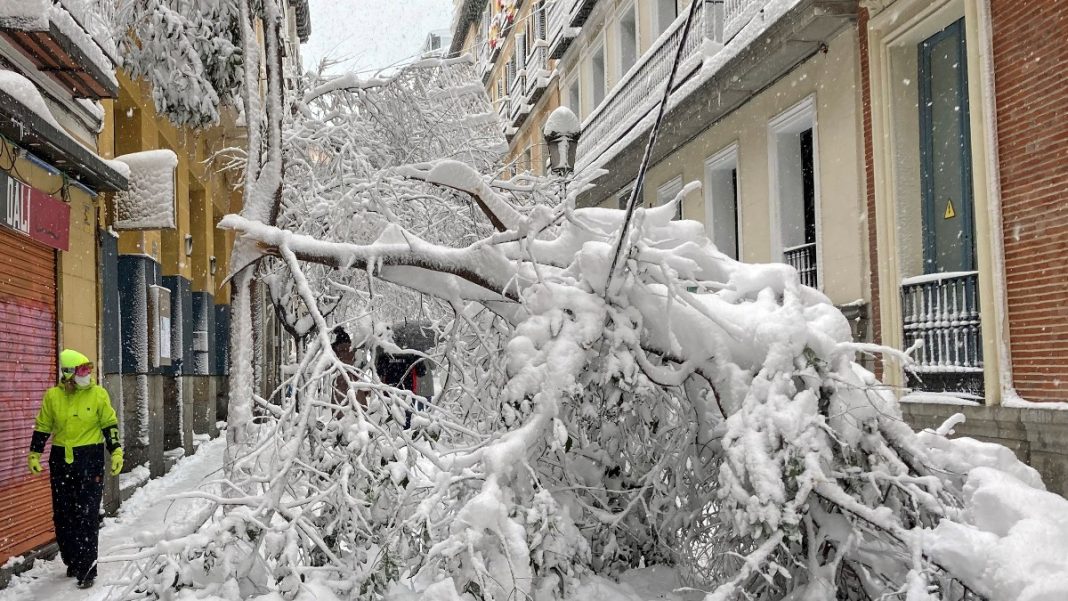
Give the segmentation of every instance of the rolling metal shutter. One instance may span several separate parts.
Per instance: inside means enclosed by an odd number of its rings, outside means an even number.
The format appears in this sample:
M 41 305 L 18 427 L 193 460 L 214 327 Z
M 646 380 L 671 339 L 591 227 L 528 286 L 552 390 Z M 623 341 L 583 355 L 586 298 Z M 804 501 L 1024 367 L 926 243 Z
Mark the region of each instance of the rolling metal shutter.
M 51 498 L 47 474 L 31 477 L 28 472 L 26 461 L 34 418 L 44 391 L 56 382 L 56 274 L 55 251 L 17 234 L 0 228 L 0 564 L 54 539 L 51 517 Z

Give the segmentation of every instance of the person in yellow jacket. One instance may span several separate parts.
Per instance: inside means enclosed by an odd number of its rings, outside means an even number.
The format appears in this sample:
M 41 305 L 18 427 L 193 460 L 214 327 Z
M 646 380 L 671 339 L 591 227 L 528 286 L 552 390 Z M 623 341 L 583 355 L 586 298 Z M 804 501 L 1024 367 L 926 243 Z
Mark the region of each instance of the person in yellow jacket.
M 93 585 L 97 571 L 99 516 L 103 487 L 105 447 L 110 455 L 110 473 L 115 476 L 122 470 L 123 452 L 119 438 L 117 418 L 106 389 L 92 382 L 92 364 L 86 356 L 74 350 L 66 349 L 60 353 L 61 382 L 45 392 L 36 420 L 29 453 L 29 469 L 33 475 L 42 473 L 41 457 L 49 436 L 53 439 L 48 462 L 49 467 L 55 531 L 62 559 L 67 567 L 67 576 L 76 577 L 78 588 L 88 588 Z

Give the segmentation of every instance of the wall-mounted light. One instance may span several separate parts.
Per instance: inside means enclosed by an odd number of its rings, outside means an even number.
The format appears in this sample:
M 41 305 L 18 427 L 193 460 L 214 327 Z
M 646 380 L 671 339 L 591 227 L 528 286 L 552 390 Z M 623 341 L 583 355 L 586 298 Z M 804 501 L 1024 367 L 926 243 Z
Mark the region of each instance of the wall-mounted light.
M 191 256 L 193 251 L 193 238 L 191 234 L 186 234 L 184 239 L 185 245 L 185 252 L 186 256 Z
M 209 260 L 209 270 L 211 275 L 214 276 L 217 271 L 217 261 L 216 256 L 212 255 Z

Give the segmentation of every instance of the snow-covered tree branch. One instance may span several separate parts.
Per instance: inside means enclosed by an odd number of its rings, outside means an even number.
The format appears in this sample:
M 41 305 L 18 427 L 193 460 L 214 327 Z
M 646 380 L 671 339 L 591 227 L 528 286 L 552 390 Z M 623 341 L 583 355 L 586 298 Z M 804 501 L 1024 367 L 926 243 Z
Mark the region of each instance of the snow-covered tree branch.
M 981 552 L 960 542 L 984 536 L 974 500 L 988 481 L 1011 481 L 1020 491 L 1041 488 L 1040 479 L 1003 448 L 909 429 L 893 395 L 855 361 L 858 350 L 845 317 L 819 291 L 803 286 L 790 266 L 742 264 L 717 251 L 697 222 L 674 220 L 675 204 L 636 211 L 613 286 L 605 289 L 624 217 L 617 209 L 576 208 L 557 181 L 534 178 L 502 183 L 500 124 L 466 60 L 420 62 L 389 76 L 316 81 L 284 125 L 268 110 L 263 138 L 251 135 L 245 210 L 221 223 L 239 234 L 240 266 L 255 264 L 287 329 L 299 338 L 283 389 L 266 400 L 252 395 L 251 379 L 234 388 L 228 474 L 205 493 L 221 510 L 195 533 L 181 532 L 143 552 L 127 596 L 253 598 L 542 600 L 576 598 L 588 583 L 641 565 L 670 564 L 710 599 L 998 599 L 984 572 L 968 565 Z M 411 351 L 430 363 L 440 382 L 433 394 L 418 394 L 383 378 L 373 354 L 402 352 L 389 326 L 406 317 L 434 332 L 432 348 Z M 235 317 L 233 378 L 251 378 L 251 357 L 241 350 L 251 326 Z M 235 275 L 235 313 L 248 314 L 249 269 Z M 354 356 L 341 357 L 330 336 L 339 324 L 353 334 Z M 240 23 L 248 23 L 250 5 L 242 4 Z

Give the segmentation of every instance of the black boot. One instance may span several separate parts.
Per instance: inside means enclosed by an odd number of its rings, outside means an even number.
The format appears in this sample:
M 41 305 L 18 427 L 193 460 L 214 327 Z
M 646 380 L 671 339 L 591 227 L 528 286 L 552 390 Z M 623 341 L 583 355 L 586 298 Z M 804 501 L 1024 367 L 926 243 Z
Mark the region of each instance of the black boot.
M 83 578 L 79 579 L 77 583 L 77 587 L 81 589 L 87 589 L 93 586 L 95 580 L 95 576 L 86 576 Z
M 68 566 L 66 570 L 66 576 L 69 577 L 73 577 L 77 576 L 77 572 L 73 566 Z

